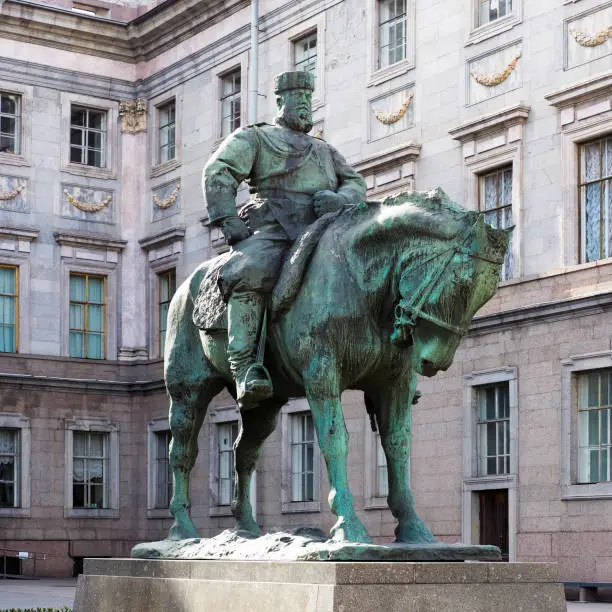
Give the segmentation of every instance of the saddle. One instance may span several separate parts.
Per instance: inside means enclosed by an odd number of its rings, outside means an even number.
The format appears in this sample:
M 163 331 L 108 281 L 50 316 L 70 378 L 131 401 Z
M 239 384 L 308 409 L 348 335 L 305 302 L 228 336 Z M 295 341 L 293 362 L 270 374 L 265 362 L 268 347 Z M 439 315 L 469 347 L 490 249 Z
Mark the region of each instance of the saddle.
M 272 321 L 276 320 L 290 308 L 299 291 L 311 257 L 322 235 L 335 219 L 345 211 L 341 210 L 322 216 L 307 228 L 298 238 L 290 250 L 281 269 L 281 272 L 268 302 L 268 312 Z M 210 332 L 214 331 L 227 330 L 227 305 L 223 299 L 218 283 L 220 269 L 228 261 L 232 254 L 231 250 L 214 259 L 201 281 L 197 295 L 194 300 L 193 322 L 199 329 Z

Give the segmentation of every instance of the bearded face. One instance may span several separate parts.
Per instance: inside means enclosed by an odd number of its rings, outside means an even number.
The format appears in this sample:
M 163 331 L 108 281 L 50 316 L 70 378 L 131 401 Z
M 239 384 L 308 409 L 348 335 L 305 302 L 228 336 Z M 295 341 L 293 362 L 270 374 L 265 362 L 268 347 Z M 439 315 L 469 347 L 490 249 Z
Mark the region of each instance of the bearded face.
M 291 129 L 305 133 L 309 132 L 312 128 L 313 123 L 312 118 L 312 91 L 308 89 L 295 89 L 283 92 L 277 96 L 277 104 L 278 110 L 276 122 Z

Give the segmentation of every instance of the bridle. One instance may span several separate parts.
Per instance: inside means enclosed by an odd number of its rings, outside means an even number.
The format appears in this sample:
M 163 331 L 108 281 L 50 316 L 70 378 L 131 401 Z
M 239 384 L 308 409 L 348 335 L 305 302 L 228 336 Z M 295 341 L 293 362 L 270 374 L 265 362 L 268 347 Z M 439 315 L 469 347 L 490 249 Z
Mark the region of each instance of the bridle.
M 407 327 L 411 335 L 420 320 L 424 320 L 450 333 L 461 337 L 466 334 L 469 326 L 457 326 L 442 320 L 434 315 L 424 312 L 423 307 L 436 287 L 438 282 L 442 278 L 456 254 L 465 254 L 470 258 L 497 265 L 503 264 L 503 260 L 496 260 L 488 258 L 479 253 L 473 252 L 465 243 L 470 239 L 478 221 L 483 217 L 479 214 L 474 223 L 464 233 L 457 237 L 449 247 L 425 261 L 423 265 L 429 264 L 444 255 L 448 255 L 431 277 L 425 277 L 418 289 L 408 300 L 401 298 L 395 309 L 395 328 Z

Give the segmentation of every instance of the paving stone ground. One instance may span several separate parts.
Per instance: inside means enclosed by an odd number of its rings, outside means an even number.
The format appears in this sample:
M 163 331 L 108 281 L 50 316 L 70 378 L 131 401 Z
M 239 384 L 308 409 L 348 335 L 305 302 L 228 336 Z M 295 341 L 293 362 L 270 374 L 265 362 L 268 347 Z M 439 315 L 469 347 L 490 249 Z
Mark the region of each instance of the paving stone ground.
M 76 585 L 76 579 L 43 579 L 33 580 L 19 580 L 9 579 L 4 581 L 0 579 L 0 611 L 12 608 L 60 607 L 65 605 L 72 606 Z M 568 612 L 612 612 L 612 603 L 589 603 L 567 602 Z

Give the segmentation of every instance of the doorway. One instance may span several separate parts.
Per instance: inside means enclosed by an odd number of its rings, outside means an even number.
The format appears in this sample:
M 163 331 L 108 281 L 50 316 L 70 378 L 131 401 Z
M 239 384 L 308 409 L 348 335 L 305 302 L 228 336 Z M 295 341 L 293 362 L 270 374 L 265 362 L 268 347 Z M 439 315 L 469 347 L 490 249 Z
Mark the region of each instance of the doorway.
M 480 545 L 493 545 L 499 547 L 502 553 L 502 561 L 509 561 L 509 554 L 508 489 L 497 489 L 493 490 L 485 490 L 479 492 L 479 541 Z

